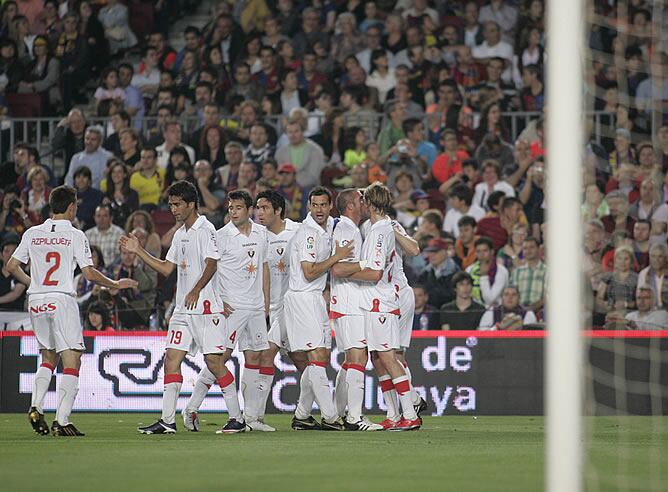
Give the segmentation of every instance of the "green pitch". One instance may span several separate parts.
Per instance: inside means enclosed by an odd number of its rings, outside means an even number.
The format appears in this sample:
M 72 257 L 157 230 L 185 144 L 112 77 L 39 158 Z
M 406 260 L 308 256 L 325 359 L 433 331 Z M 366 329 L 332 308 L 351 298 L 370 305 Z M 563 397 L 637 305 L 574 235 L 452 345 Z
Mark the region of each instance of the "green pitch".
M 427 417 L 422 431 L 401 433 L 299 432 L 289 430 L 290 416 L 269 416 L 266 421 L 280 430 L 274 433 L 248 433 L 228 436 L 215 434 L 215 430 L 227 420 L 224 415 L 203 414 L 201 432 L 186 433 L 178 421 L 179 432 L 172 436 L 143 436 L 136 431 L 136 425 L 151 423 L 158 417 L 154 414 L 74 414 L 73 422 L 88 436 L 81 438 L 58 438 L 34 435 L 25 415 L 0 414 L 0 486 L 6 491 L 39 490 L 149 491 L 192 490 L 294 491 L 412 491 L 461 490 L 537 491 L 543 489 L 544 439 L 543 418 L 536 417 Z M 647 459 L 651 450 L 662 455 L 660 466 L 666 480 L 668 465 L 665 451 L 668 443 L 668 421 L 664 421 L 658 436 L 656 421 L 638 417 L 629 422 L 629 433 L 620 433 L 619 420 L 598 418 L 591 441 L 597 470 L 610 477 L 619 469 L 617 448 L 622 442 L 630 460 L 624 472 L 638 476 L 630 478 L 633 490 L 644 489 L 650 469 Z

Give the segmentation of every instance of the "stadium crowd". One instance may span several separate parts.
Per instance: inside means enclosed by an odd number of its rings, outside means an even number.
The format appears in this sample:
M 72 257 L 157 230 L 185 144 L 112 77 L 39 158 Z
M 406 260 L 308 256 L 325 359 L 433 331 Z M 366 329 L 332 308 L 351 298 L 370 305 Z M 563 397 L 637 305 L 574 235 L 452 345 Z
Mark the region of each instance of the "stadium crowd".
M 288 218 L 301 221 L 306 213 L 308 189 L 321 184 L 333 190 L 384 182 L 393 190 L 396 219 L 419 241 L 423 253 L 404 262 L 416 299 L 415 329 L 515 329 L 543 325 L 546 313 L 545 216 L 544 67 L 544 5 L 542 1 L 312 0 L 243 0 L 214 2 L 212 21 L 202 29 L 190 26 L 183 31 L 184 48 L 173 50 L 167 32 L 170 21 L 200 2 L 6 0 L 0 18 L 0 106 L 9 116 L 17 101 L 33 100 L 43 115 L 62 117 L 50 145 L 64 155 L 65 171 L 61 177 L 42 162 L 35 143 L 18 143 L 0 169 L 2 260 L 5 265 L 24 230 L 47 219 L 49 190 L 61 181 L 76 187 L 79 197 L 78 224 L 91 241 L 95 266 L 113 277 L 137 279 L 139 286 L 119 293 L 78 281 L 78 297 L 89 330 L 158 328 L 170 307 L 175 279 L 160 279 L 131 253 L 121 253 L 117 246 L 120 235 L 133 231 L 152 254 L 165 253 L 177 228 L 166 205 L 166 188 L 177 180 L 189 180 L 198 188 L 201 212 L 219 228 L 226 222 L 226 195 L 240 188 L 255 194 L 271 187 L 286 197 Z M 592 325 L 632 329 L 668 327 L 668 123 L 666 111 L 653 127 L 652 110 L 668 101 L 668 55 L 650 42 L 651 5 L 643 0 L 630 0 L 611 7 L 608 1 L 592 1 L 590 47 L 596 55 L 588 62 L 585 92 L 602 116 L 591 129 L 585 152 L 583 202 L 585 274 L 592 293 Z M 0 282 L 0 310 L 22 310 L 26 292 L 3 267 Z M 532 112 L 536 117 L 512 134 L 509 113 Z M 127 11 L 141 7 L 155 22 L 152 28 L 133 23 Z M 105 117 L 105 127 L 88 123 Z

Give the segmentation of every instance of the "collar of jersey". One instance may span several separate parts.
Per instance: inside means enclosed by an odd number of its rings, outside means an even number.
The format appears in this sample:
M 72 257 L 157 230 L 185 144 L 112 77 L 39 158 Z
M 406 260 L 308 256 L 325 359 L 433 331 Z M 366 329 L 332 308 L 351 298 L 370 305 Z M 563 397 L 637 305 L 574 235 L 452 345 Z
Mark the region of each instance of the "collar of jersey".
M 252 220 L 248 220 L 251 224 L 251 234 L 254 233 L 260 232 L 260 231 L 263 226 L 260 225 L 256 223 Z M 225 227 L 228 227 L 233 231 L 234 235 L 240 235 L 241 233 L 236 226 L 231 220 Z
M 186 230 L 185 225 L 184 223 L 182 226 L 183 230 L 187 232 L 191 230 L 196 230 L 200 228 L 203 223 L 207 220 L 205 216 L 201 215 L 200 215 L 190 228 Z
M 327 227 L 325 231 L 313 218 L 309 212 L 303 223 L 303 224 L 318 230 L 320 234 L 331 234 L 333 228 L 333 224 L 334 220 L 331 216 L 328 216 L 327 223 Z

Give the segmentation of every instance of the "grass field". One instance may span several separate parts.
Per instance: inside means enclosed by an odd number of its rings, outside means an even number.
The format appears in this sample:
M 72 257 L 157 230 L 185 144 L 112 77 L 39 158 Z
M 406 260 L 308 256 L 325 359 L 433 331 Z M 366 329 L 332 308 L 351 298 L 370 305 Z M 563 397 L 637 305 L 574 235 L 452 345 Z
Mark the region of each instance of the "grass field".
M 266 421 L 280 430 L 274 433 L 250 433 L 228 436 L 216 435 L 215 430 L 226 420 L 224 415 L 203 414 L 200 433 L 187 433 L 181 429 L 173 436 L 143 436 L 136 432 L 136 425 L 154 422 L 156 414 L 75 414 L 73 420 L 88 436 L 81 438 L 56 438 L 33 434 L 25 415 L 0 414 L 0 488 L 7 491 L 38 490 L 153 491 L 188 490 L 301 491 L 419 491 L 464 490 L 534 491 L 543 489 L 543 418 L 536 417 L 427 417 L 422 431 L 400 433 L 298 432 L 289 430 L 290 416 L 269 416 Z M 646 477 L 648 470 L 642 459 L 648 457 L 648 446 L 663 445 L 662 468 L 664 474 L 668 471 L 666 451 L 668 424 L 663 434 L 656 436 L 656 422 L 651 426 L 649 419 L 634 418 L 627 423 L 633 431 L 626 436 L 631 461 L 626 472 Z M 614 449 L 620 443 L 619 420 L 598 418 L 595 425 L 596 434 L 591 442 L 597 469 L 612 475 L 619 465 Z M 602 490 L 612 490 L 600 481 Z M 632 490 L 644 490 L 648 487 L 638 486 Z

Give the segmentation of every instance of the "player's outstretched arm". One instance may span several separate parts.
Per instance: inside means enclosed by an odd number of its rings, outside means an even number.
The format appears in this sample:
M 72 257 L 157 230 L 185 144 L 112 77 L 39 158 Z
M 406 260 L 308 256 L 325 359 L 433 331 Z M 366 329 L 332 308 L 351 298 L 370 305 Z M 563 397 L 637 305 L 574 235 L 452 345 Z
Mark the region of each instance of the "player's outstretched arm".
M 306 261 L 301 262 L 302 269 L 305 277 L 308 281 L 313 281 L 325 273 L 338 262 L 349 257 L 353 252 L 354 244 L 353 240 L 345 245 L 341 246 L 337 244 L 335 253 L 327 259 L 321 262 L 314 263 Z
M 420 250 L 418 242 L 414 239 L 396 228 L 394 230 L 395 239 L 401 248 L 407 255 L 412 256 L 416 256 L 420 254 Z
M 15 257 L 11 257 L 7 264 L 7 270 L 21 283 L 28 287 L 30 286 L 31 279 L 25 272 L 21 267 L 21 263 Z
M 134 288 L 138 286 L 138 282 L 132 279 L 126 278 L 115 280 L 110 279 L 93 267 L 88 266 L 83 268 L 82 269 L 82 273 L 86 279 L 86 280 L 111 289 L 123 289 Z
M 184 302 L 186 309 L 193 309 L 196 307 L 201 290 L 207 285 L 216 272 L 217 268 L 217 260 L 210 258 L 205 259 L 206 266 L 200 278 L 191 291 L 185 296 Z
M 123 250 L 136 253 L 139 258 L 147 265 L 165 277 L 168 277 L 174 269 L 175 265 L 169 261 L 156 258 L 146 251 L 140 244 L 138 238 L 133 234 L 131 233 L 126 236 L 122 236 L 119 240 L 119 247 Z

